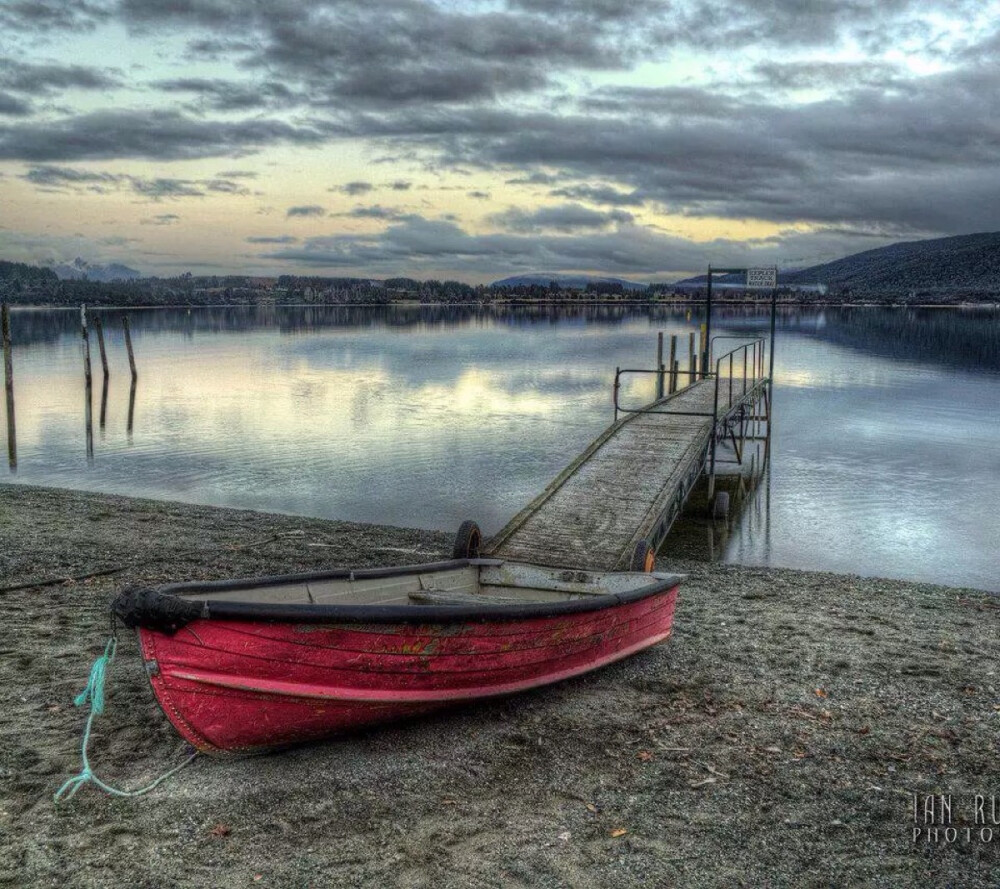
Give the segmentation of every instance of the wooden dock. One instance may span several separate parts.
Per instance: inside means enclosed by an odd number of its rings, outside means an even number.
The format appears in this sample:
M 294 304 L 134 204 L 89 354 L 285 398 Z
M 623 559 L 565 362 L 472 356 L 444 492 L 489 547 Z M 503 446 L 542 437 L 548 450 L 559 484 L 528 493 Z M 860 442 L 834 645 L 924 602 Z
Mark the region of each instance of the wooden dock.
M 644 542 L 655 550 L 666 536 L 702 471 L 714 471 L 715 443 L 723 437 L 745 435 L 749 423 L 767 397 L 767 381 L 762 374 L 763 362 L 754 358 L 750 377 L 746 376 L 746 363 L 740 364 L 735 376 L 731 359 L 728 376 L 711 376 L 616 420 L 539 495 L 486 544 L 484 551 L 490 556 L 538 564 L 596 570 L 630 570 L 638 544 Z

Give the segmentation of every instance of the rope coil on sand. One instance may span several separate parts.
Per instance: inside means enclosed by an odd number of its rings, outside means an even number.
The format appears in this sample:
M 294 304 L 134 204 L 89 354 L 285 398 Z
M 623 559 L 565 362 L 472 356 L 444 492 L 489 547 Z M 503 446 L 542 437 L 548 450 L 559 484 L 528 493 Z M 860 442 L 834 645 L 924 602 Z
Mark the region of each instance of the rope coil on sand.
M 145 786 L 134 790 L 125 790 L 113 787 L 100 779 L 93 771 L 89 761 L 88 750 L 94 718 L 104 712 L 105 702 L 105 687 L 107 672 L 114 659 L 117 648 L 117 639 L 113 634 L 107 644 L 103 655 L 97 658 L 92 666 L 87 684 L 83 690 L 74 700 L 74 704 L 79 707 L 90 703 L 90 711 L 86 724 L 81 748 L 82 768 L 77 775 L 67 780 L 55 793 L 53 798 L 56 805 L 71 799 L 84 784 L 91 783 L 110 795 L 126 798 L 138 797 L 148 793 L 186 766 L 198 756 L 197 750 L 182 762 Z

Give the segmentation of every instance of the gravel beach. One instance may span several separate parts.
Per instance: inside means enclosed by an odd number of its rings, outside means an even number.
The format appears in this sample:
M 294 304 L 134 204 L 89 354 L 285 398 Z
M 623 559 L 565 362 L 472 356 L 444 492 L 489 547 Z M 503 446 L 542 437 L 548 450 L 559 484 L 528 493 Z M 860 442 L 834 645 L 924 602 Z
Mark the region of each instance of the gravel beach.
M 144 798 L 114 799 L 88 786 L 57 808 L 51 794 L 77 770 L 85 712 L 71 704 L 108 637 L 108 602 L 125 585 L 431 561 L 449 553 L 452 535 L 12 485 L 0 489 L 0 885 L 79 887 L 350 887 L 919 886 L 1000 886 L 1000 825 L 991 842 L 974 822 L 974 795 L 984 795 L 987 822 L 993 794 L 1000 822 L 1000 599 L 983 592 L 852 576 L 713 565 L 661 556 L 660 567 L 690 574 L 679 595 L 673 639 L 622 663 L 555 687 L 278 754 L 228 759 L 202 756 Z M 118 787 L 144 784 L 184 758 L 186 747 L 159 711 L 143 676 L 134 635 L 125 631 L 110 675 L 107 711 L 97 719 L 91 751 L 95 772 Z M 956 839 L 913 837 L 912 793 L 951 795 Z M 67 578 L 120 567 L 125 570 L 81 580 Z

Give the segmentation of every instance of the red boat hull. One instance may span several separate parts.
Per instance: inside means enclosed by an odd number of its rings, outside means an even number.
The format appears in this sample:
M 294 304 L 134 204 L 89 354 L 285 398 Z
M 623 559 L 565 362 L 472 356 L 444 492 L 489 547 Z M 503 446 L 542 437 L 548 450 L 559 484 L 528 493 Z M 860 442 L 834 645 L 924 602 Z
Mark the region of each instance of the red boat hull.
M 245 753 L 312 740 L 421 713 L 465 701 L 510 694 L 556 682 L 622 659 L 670 636 L 677 587 L 661 593 L 600 610 L 527 619 L 423 624 L 387 623 L 298 624 L 277 622 L 195 619 L 172 635 L 145 628 L 139 628 L 142 651 L 155 695 L 169 719 L 185 739 L 202 751 Z

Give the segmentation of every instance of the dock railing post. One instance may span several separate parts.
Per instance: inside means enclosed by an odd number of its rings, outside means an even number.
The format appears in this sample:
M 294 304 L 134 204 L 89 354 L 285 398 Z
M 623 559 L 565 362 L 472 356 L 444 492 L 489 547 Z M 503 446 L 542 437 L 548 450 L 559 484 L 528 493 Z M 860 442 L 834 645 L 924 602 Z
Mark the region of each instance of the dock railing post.
M 620 379 L 620 366 L 616 367 L 614 384 L 613 389 L 614 413 L 614 420 L 616 423 L 618 416 L 618 408 Z
M 717 361 L 715 371 L 713 408 L 709 460 L 710 460 L 708 484 L 708 500 L 710 507 L 714 496 L 715 482 L 715 464 L 718 411 L 719 377 L 719 365 Z
M 664 336 L 662 331 L 658 332 L 656 366 L 658 372 L 657 377 L 656 400 L 661 400 L 664 396 L 664 365 L 663 361 L 664 355 Z
M 670 345 L 669 362 L 670 373 L 669 390 L 671 394 L 677 391 L 678 385 L 677 362 L 676 358 L 677 354 L 677 334 L 671 335 Z
M 5 302 L 0 308 L 0 330 L 2 330 L 2 339 L 6 400 L 6 410 L 9 466 L 13 471 L 17 465 L 16 440 L 13 377 L 12 352 L 10 329 L 9 307 Z

